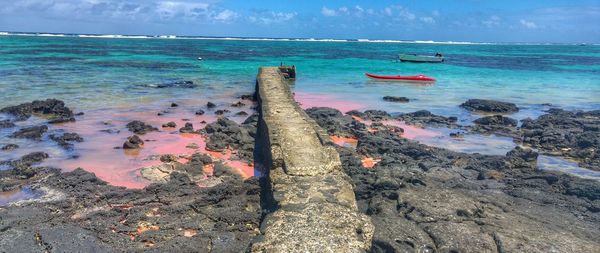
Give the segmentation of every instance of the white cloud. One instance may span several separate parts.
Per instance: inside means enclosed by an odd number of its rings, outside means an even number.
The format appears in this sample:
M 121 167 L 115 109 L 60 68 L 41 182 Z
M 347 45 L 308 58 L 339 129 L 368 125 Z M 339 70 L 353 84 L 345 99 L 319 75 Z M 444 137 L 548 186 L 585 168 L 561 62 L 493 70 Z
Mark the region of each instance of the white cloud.
M 420 20 L 425 23 L 430 24 L 435 24 L 436 22 L 434 18 L 432 17 L 420 17 Z
M 521 25 L 529 29 L 534 29 L 538 28 L 537 24 L 531 21 L 526 21 L 528 20 L 521 19 L 520 22 Z
M 235 12 L 227 9 L 220 12 L 213 17 L 213 19 L 218 21 L 225 22 L 229 22 L 235 20 L 239 15 Z
M 500 25 L 501 21 L 501 18 L 495 15 L 493 15 L 487 19 L 482 21 L 482 24 L 486 26 L 491 28 L 492 27 Z
M 263 24 L 267 25 L 275 23 L 281 23 L 289 21 L 295 18 L 298 14 L 297 12 L 276 12 L 273 11 L 269 12 L 264 12 L 258 13 L 255 15 L 247 17 L 249 21 L 255 23 Z
M 330 9 L 325 6 L 323 6 L 321 10 L 321 14 L 324 16 L 329 17 L 338 15 L 337 14 L 337 13 L 334 9 Z

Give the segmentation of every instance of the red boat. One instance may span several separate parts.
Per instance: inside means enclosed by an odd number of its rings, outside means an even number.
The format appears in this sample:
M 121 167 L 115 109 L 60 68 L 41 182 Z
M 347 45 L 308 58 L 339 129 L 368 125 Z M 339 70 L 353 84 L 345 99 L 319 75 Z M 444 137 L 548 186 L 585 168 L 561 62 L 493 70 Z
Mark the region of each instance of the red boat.
M 414 76 L 385 76 L 377 75 L 366 73 L 366 76 L 373 79 L 383 81 L 398 81 L 419 82 L 434 82 L 437 80 L 436 79 L 429 77 L 426 76 L 422 74 Z

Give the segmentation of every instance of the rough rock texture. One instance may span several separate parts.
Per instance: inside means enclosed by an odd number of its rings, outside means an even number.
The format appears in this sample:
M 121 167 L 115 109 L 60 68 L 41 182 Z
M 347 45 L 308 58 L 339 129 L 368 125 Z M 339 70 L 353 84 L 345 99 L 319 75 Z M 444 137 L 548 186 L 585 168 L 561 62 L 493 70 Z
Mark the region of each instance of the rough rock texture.
M 404 103 L 408 103 L 410 101 L 409 99 L 405 97 L 391 96 L 384 96 L 383 99 L 385 101 L 391 102 Z
M 243 182 L 226 176 L 221 177 L 222 183 L 212 187 L 201 188 L 182 173 L 172 173 L 166 183 L 152 184 L 141 190 L 132 190 L 111 186 L 100 180 L 92 174 L 80 169 L 64 174 L 55 169 L 33 168 L 24 164 L 17 169 L 6 171 L 0 171 L 0 189 L 8 183 L 15 185 L 29 185 L 32 190 L 42 196 L 36 199 L 20 201 L 9 206 L 0 207 L 0 250 L 8 252 L 210 252 L 244 252 L 249 246 L 251 241 L 259 232 L 261 213 L 259 202 L 260 198 L 260 188 L 257 179 L 253 178 Z
M 491 100 L 477 99 L 470 99 L 459 106 L 462 107 L 469 111 L 489 113 L 511 113 L 518 112 L 519 108 L 513 103 L 504 102 Z
M 364 120 L 380 121 L 383 120 L 390 119 L 391 115 L 384 111 L 378 110 L 367 110 L 363 112 L 360 112 L 356 110 L 355 110 L 350 111 L 345 113 L 352 116 L 358 117 Z
M 359 209 L 370 216 L 375 227 L 372 252 L 596 252 L 600 251 L 600 209 L 598 203 L 600 196 L 600 182 L 562 174 L 536 170 L 537 153 L 527 149 L 516 148 L 504 156 L 493 156 L 460 153 L 422 145 L 400 137 L 396 132 L 384 129 L 374 132 L 364 132 L 358 135 L 358 145 L 356 149 L 338 147 L 344 170 L 352 179 Z M 381 160 L 371 169 L 364 168 L 361 161 L 365 156 Z
M 517 138 L 519 138 L 520 134 L 517 129 L 518 121 L 514 119 L 500 115 L 494 115 L 492 116 L 488 116 L 477 119 L 474 121 L 475 125 L 469 127 L 469 130 L 473 132 L 485 134 L 495 134 Z
M 38 126 L 26 127 L 21 129 L 16 132 L 13 133 L 9 136 L 12 138 L 23 138 L 27 139 L 40 140 L 44 133 L 48 131 L 48 126 L 44 125 L 40 125 L 42 126 Z
M 56 142 L 61 146 L 66 149 L 72 149 L 73 147 L 73 143 L 76 142 L 83 142 L 84 140 L 79 134 L 75 133 L 65 133 L 61 135 L 49 134 L 49 138 Z
M 130 137 L 124 142 L 123 147 L 123 149 L 137 149 L 142 147 L 144 143 L 144 142 L 139 136 L 135 135 L 134 135 Z
M 32 116 L 32 114 L 40 114 L 45 117 L 49 118 L 49 123 L 59 123 L 64 122 L 75 121 L 73 113 L 68 107 L 66 107 L 64 102 L 60 100 L 54 99 L 46 99 L 48 100 L 40 101 L 37 100 L 30 103 L 25 103 L 15 106 L 11 106 L 0 109 L 0 113 L 6 113 L 14 116 L 18 120 L 25 120 Z
M 309 116 L 318 122 L 320 126 L 324 128 L 330 135 L 334 135 L 344 137 L 351 137 L 357 135 L 355 129 L 366 130 L 366 125 L 356 120 L 350 115 L 344 115 L 339 111 L 332 108 L 316 107 L 307 109 L 306 112 Z
M 208 136 L 206 147 L 208 150 L 222 152 L 229 150 L 237 150 L 236 157 L 241 160 L 248 161 L 248 162 L 253 161 L 254 155 L 254 140 L 256 129 L 257 115 L 252 115 L 245 120 L 241 125 L 225 117 L 219 118 L 216 122 L 206 125 L 205 130 Z
M 425 110 L 416 111 L 416 112 L 401 114 L 396 117 L 397 119 L 411 125 L 414 125 L 422 127 L 426 126 L 437 127 L 443 127 L 454 128 L 458 127 L 457 122 L 457 117 L 446 117 L 434 114 L 429 111 Z
M 260 237 L 252 246 L 252 252 L 361 252 L 370 249 L 373 229 L 369 219 L 364 215 L 357 212 L 355 197 L 347 176 L 342 172 L 339 156 L 327 134 L 297 105 L 283 77 L 277 68 L 260 68 L 257 87 L 261 114 L 257 135 L 258 147 L 262 148 L 258 162 L 268 168 L 269 190 L 269 198 L 263 200 L 272 211 L 264 218 Z
M 176 123 L 171 121 L 171 122 L 166 123 L 161 126 L 164 128 L 175 128 L 177 126 Z
M 546 114 L 534 120 L 530 119 L 523 120 L 521 128 L 523 137 L 523 143 L 531 146 L 551 154 L 567 156 L 579 160 L 581 166 L 600 171 L 600 110 L 585 112 L 570 112 L 558 109 L 552 109 Z
M 19 145 L 13 144 L 5 144 L 7 145 L 2 146 L 1 150 L 6 151 L 11 151 L 16 149 L 19 148 Z
M 193 124 L 188 122 L 189 123 L 185 123 L 185 126 L 179 129 L 179 132 L 182 133 L 195 133 L 193 126 Z
M 0 120 L 0 129 L 6 128 L 10 128 L 15 127 L 15 124 L 9 120 Z
M 158 129 L 152 126 L 141 121 L 136 120 L 127 124 L 126 126 L 128 129 L 130 131 L 136 134 L 141 135 L 154 131 L 158 131 Z

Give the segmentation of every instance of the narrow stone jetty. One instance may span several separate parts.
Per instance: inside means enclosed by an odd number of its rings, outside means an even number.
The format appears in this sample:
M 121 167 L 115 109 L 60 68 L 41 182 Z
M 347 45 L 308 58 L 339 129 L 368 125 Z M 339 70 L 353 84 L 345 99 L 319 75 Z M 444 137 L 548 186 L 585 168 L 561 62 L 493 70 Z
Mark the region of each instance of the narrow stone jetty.
M 288 75 L 283 74 L 281 67 L 261 67 L 257 79 L 257 98 L 260 105 L 260 117 L 257 135 L 257 158 L 267 171 L 266 199 L 263 204 L 271 207 L 272 211 L 265 216 L 261 229 L 262 234 L 259 240 L 252 245 L 252 252 L 364 252 L 370 249 L 374 229 L 369 217 L 359 212 L 357 208 L 354 192 L 348 176 L 343 172 L 339 155 L 327 133 L 301 109 L 294 99 L 289 87 Z

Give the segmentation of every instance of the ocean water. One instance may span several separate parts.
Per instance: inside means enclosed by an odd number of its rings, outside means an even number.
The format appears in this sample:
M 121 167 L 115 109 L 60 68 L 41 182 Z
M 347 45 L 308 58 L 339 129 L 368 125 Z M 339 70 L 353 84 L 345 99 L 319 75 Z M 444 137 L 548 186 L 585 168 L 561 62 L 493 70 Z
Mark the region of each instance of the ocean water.
M 181 125 L 189 120 L 197 127 L 202 127 L 201 120 L 211 121 L 208 116 L 198 117 L 193 114 L 210 100 L 224 107 L 236 101 L 235 97 L 253 91 L 258 66 L 283 64 L 296 65 L 299 77 L 292 87 L 304 106 L 332 106 L 344 111 L 355 109 L 382 109 L 393 113 L 408 112 L 424 109 L 446 116 L 456 116 L 463 125 L 478 117 L 457 106 L 470 98 L 493 99 L 516 103 L 523 110 L 511 116 L 520 119 L 539 116 L 552 107 L 574 110 L 600 109 L 600 46 L 508 44 L 379 42 L 296 40 L 264 40 L 185 38 L 166 37 L 162 38 L 103 36 L 12 36 L 5 33 L 0 35 L 0 107 L 39 99 L 54 98 L 64 100 L 70 108 L 86 114 L 76 122 L 51 127 L 51 132 L 71 131 L 80 132 L 86 141 L 73 151 L 65 151 L 48 141 L 43 145 L 19 139 L 19 145 L 26 147 L 42 147 L 52 156 L 46 164 L 71 169 L 81 166 L 94 167 L 102 178 L 118 185 L 141 187 L 147 183 L 138 180 L 137 168 L 154 162 L 144 162 L 148 155 L 175 150 L 182 153 L 193 152 L 180 147 L 190 143 L 203 144 L 200 137 L 173 137 L 174 129 L 161 131 L 165 135 L 153 135 L 154 140 L 144 152 L 133 154 L 110 148 L 121 145 L 127 134 L 123 124 L 136 118 L 158 125 L 171 119 Z M 458 145 L 457 150 L 498 154 L 511 148 L 506 140 L 493 137 L 473 136 L 458 144 L 447 140 L 422 141 L 434 145 L 453 147 Z M 424 74 L 438 79 L 434 85 L 424 85 L 376 82 L 365 78 L 365 72 L 387 75 L 407 75 Z M 431 54 L 444 53 L 447 62 L 440 64 L 421 64 L 401 63 L 395 60 L 399 53 Z M 403 96 L 411 99 L 410 103 L 388 103 L 380 98 L 385 95 Z M 0 160 L 13 159 L 27 152 L 26 148 L 20 151 L 0 153 Z M 0 144 L 15 143 L 7 137 L 11 130 L 1 130 Z M 113 135 L 100 135 L 99 130 L 110 129 L 121 131 Z M 156 118 L 156 112 L 168 110 L 170 117 Z M 188 89 L 182 81 L 191 81 L 196 85 Z M 181 105 L 177 108 L 169 108 L 171 101 Z M 252 111 L 249 105 L 238 110 Z M 252 174 L 251 169 L 243 168 L 246 174 Z

